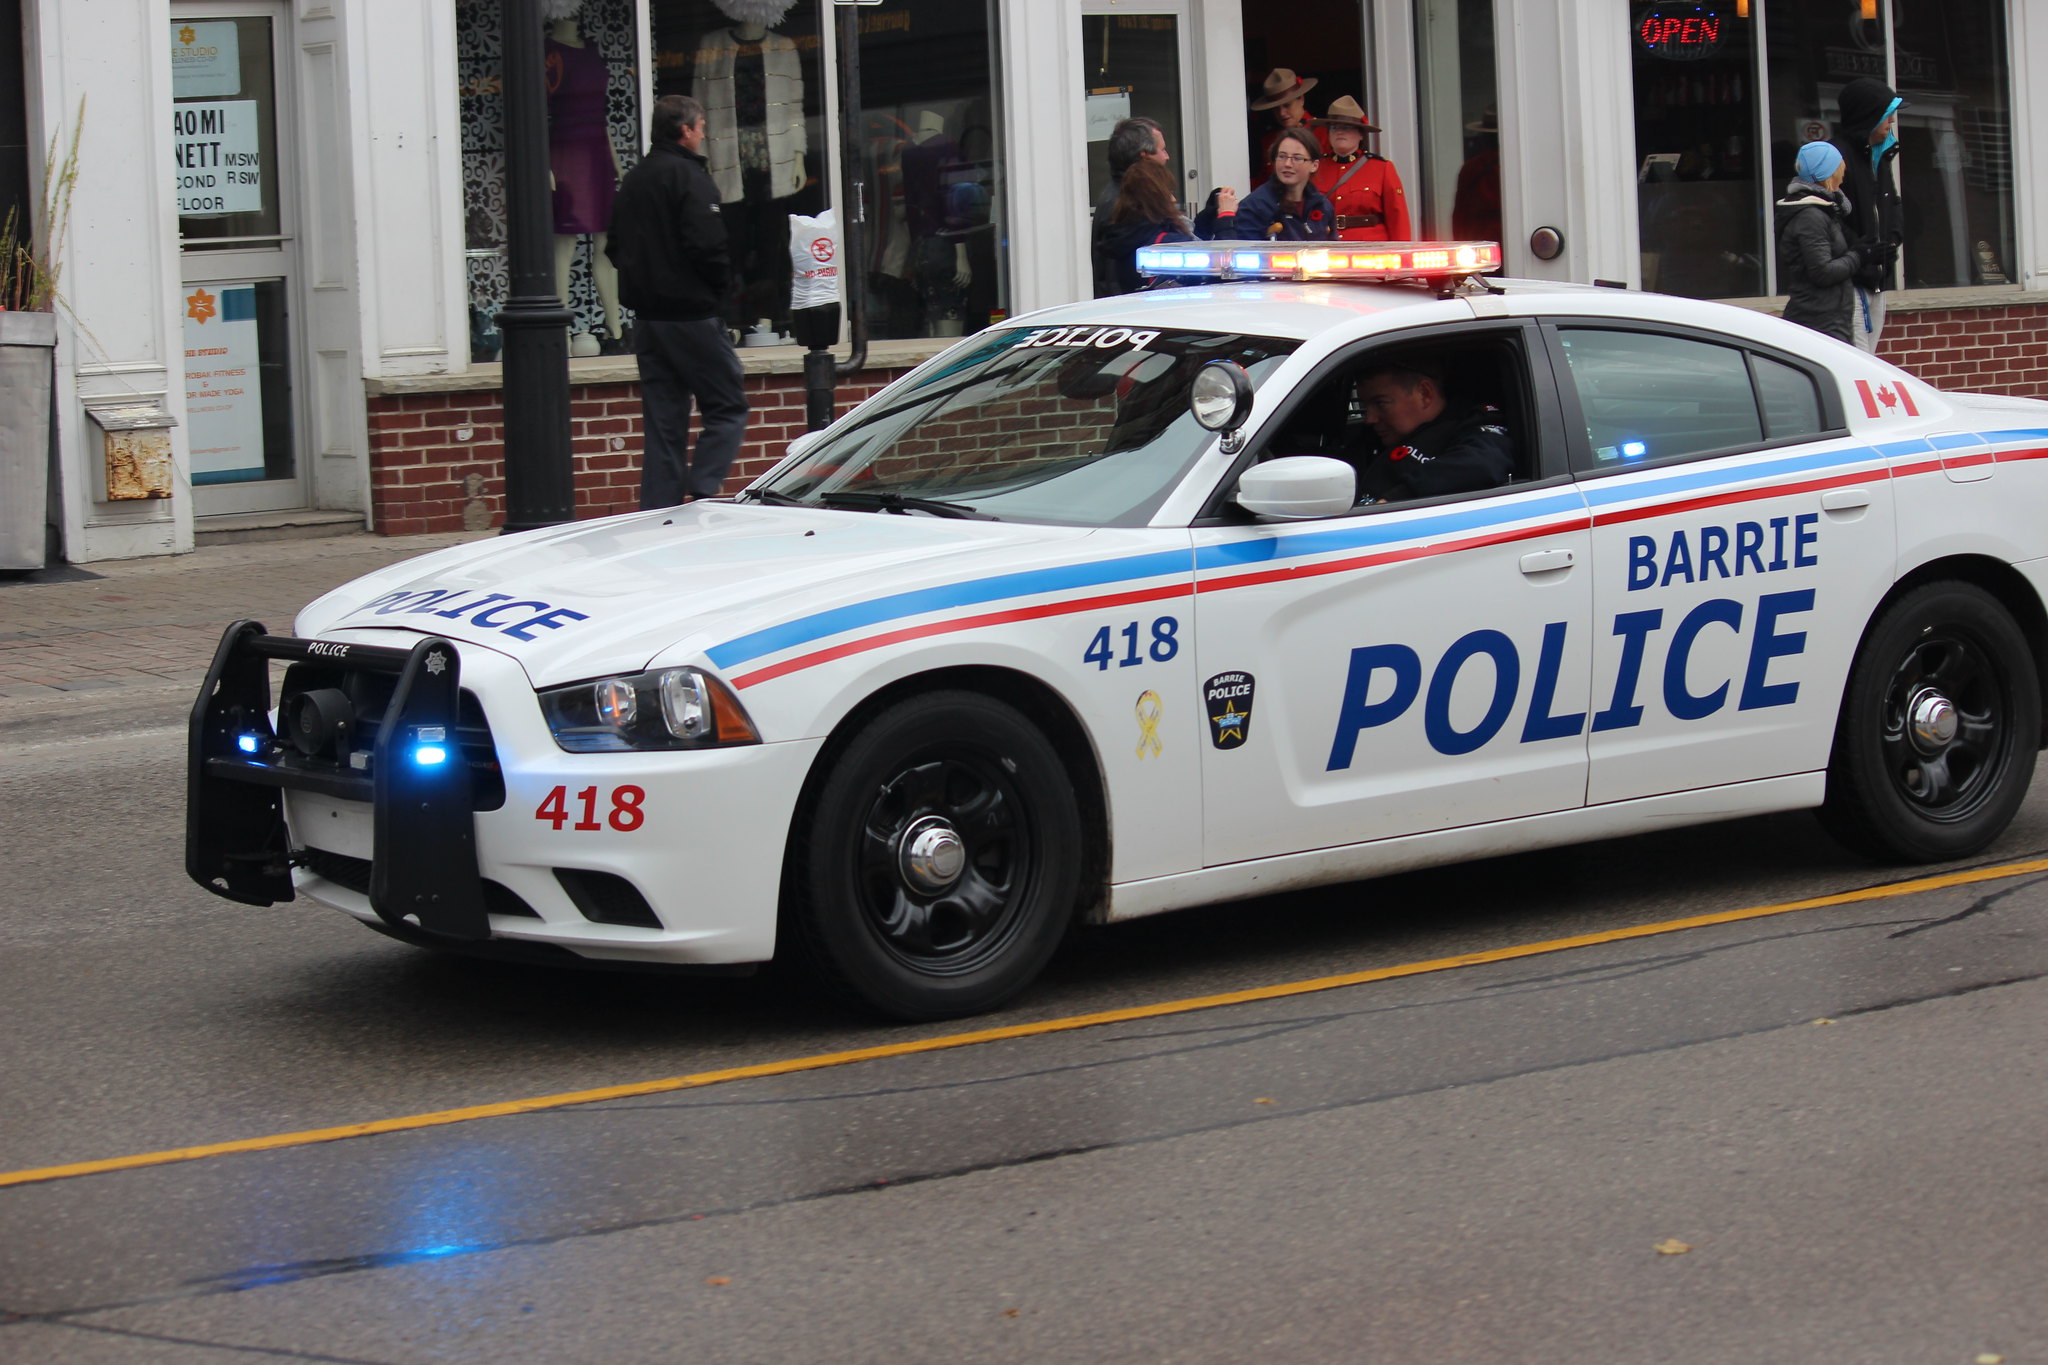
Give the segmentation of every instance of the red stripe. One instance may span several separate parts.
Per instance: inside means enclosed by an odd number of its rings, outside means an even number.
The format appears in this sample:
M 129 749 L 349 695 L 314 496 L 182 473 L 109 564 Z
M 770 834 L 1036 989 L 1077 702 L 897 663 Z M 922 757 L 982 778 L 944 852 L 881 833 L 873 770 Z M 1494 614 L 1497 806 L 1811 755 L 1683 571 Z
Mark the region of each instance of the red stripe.
M 2028 448 L 2019 450 L 2003 451 L 1997 453 L 1996 459 L 2001 462 L 2048 458 L 2048 448 Z
M 1895 476 L 1893 471 L 1878 469 L 1785 485 L 1776 485 L 1700 497 L 1682 501 L 1596 514 L 1595 524 L 1601 526 L 1683 513 L 1697 510 L 1887 479 Z
M 1910 395 L 1909 387 L 1905 383 L 1900 383 L 1895 386 L 1901 402 L 1909 415 L 1916 417 L 1920 415 Z
M 1880 411 L 1874 397 L 1871 386 L 1867 380 L 1855 380 L 1855 385 L 1861 398 L 1867 417 L 1876 418 L 1880 416 Z
M 1584 530 L 1588 522 L 1580 518 L 1570 522 L 1560 522 L 1493 533 L 1452 541 L 1374 552 L 1366 555 L 1202 580 L 1197 591 L 1205 593 L 1324 575 L 1436 556 L 1476 548 L 1534 538 L 1559 532 Z
M 1014 622 L 1037 619 L 1194 594 L 1192 583 L 1177 583 L 1158 587 L 1064 602 L 1051 603 L 908 627 L 863 639 L 848 642 L 794 658 L 733 678 L 732 685 L 740 689 L 800 670 L 892 644 L 949 633 Z
M 1941 460 L 1926 460 L 1907 465 L 1894 466 L 1891 476 L 1896 479 L 1940 471 L 1943 467 Z
M 1943 464 L 1947 468 L 1963 468 L 1981 464 L 1993 463 L 1997 457 L 1989 451 L 1973 453 L 1957 457 L 1946 457 Z

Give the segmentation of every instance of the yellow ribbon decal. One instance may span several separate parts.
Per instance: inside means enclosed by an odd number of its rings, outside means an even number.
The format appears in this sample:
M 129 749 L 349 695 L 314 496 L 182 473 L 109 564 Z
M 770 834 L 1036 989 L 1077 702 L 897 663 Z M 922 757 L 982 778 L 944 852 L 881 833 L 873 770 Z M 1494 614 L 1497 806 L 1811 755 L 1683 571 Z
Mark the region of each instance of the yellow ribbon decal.
M 1138 699 L 1135 710 L 1141 731 L 1135 754 L 1141 759 L 1163 753 L 1163 743 L 1159 735 L 1159 727 L 1163 714 L 1163 702 L 1156 692 L 1147 689 Z

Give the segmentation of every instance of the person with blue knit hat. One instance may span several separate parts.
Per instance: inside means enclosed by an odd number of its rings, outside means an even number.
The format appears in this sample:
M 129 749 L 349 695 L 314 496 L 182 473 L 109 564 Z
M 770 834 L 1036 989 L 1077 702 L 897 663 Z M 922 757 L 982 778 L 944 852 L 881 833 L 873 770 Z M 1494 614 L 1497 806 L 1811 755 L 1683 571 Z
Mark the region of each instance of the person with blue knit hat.
M 1860 348 L 1874 352 L 1884 323 L 1885 291 L 1898 288 L 1897 261 L 1903 234 L 1903 215 L 1893 165 L 1898 155 L 1897 116 L 1906 103 L 1887 85 L 1876 77 L 1859 77 L 1845 84 L 1837 98 L 1840 131 L 1832 144 L 1845 160 L 1845 190 L 1849 205 L 1845 234 L 1862 261 L 1854 281 L 1853 340 Z
M 1854 342 L 1855 276 L 1864 264 L 1861 254 L 1848 245 L 1844 225 L 1850 206 L 1839 189 L 1847 172 L 1845 159 L 1837 147 L 1823 140 L 1803 144 L 1796 157 L 1796 175 L 1775 207 L 1780 283 L 1789 296 L 1783 317 L 1845 342 Z

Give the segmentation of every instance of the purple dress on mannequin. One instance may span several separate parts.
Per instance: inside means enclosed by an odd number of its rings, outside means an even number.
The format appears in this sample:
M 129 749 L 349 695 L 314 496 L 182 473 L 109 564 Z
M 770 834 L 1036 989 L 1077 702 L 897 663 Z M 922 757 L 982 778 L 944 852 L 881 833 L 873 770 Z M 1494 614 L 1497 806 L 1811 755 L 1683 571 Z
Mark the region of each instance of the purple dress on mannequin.
M 545 44 L 550 140 L 550 165 L 554 178 L 553 231 L 560 236 L 607 232 L 616 193 L 615 167 L 607 129 L 608 65 L 592 44 L 569 46 L 549 39 Z

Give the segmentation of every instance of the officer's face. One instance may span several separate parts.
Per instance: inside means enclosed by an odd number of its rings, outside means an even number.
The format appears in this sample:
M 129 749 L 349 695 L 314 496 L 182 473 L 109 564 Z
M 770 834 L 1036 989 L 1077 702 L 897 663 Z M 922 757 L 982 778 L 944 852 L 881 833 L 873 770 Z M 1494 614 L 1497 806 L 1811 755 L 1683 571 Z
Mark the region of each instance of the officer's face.
M 1364 137 L 1363 130 L 1347 125 L 1333 124 L 1328 127 L 1328 135 L 1332 153 L 1341 156 L 1348 156 L 1357 152 L 1362 145 Z
M 1419 380 L 1412 389 L 1405 387 L 1400 376 L 1384 373 L 1366 378 L 1359 383 L 1358 394 L 1366 418 L 1384 448 L 1399 443 L 1417 429 L 1441 414 L 1444 405 L 1434 383 L 1426 379 Z
M 1288 127 L 1299 126 L 1305 114 L 1305 101 L 1303 97 L 1297 96 L 1275 107 L 1273 111 L 1274 117 L 1281 126 Z

